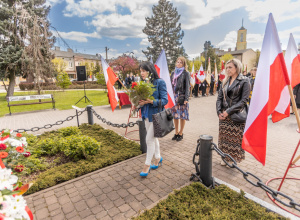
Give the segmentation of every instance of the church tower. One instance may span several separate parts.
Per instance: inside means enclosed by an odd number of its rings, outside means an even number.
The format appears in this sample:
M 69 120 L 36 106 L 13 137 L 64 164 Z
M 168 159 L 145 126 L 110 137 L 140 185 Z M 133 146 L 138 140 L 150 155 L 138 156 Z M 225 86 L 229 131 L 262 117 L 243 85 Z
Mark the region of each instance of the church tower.
M 246 42 L 247 28 L 246 30 L 243 26 L 243 19 L 242 21 L 242 27 L 238 30 L 237 41 L 236 46 L 236 50 L 242 50 L 247 49 L 247 40 Z

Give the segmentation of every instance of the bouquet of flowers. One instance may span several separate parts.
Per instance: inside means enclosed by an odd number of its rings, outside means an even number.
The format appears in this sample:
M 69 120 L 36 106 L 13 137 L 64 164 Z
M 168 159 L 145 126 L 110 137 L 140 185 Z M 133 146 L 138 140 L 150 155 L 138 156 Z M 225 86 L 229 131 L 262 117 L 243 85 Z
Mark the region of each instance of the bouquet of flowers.
M 140 108 L 139 103 L 140 100 L 148 100 L 146 99 L 154 100 L 154 98 L 152 95 L 155 90 L 156 92 L 155 86 L 151 83 L 149 83 L 142 81 L 138 82 L 133 82 L 130 90 L 129 91 L 129 97 L 131 102 L 135 107 L 136 109 Z M 134 110 L 134 114 L 136 111 L 137 110 Z
M 32 154 L 27 150 L 27 145 L 26 138 L 22 136 L 23 135 L 19 133 L 15 133 L 11 130 L 6 129 L 1 132 L 0 133 L 0 167 L 3 168 L 8 167 L 6 168 L 11 168 L 14 172 L 19 173 L 23 171 L 25 167 L 23 165 L 27 157 L 28 157 Z
M 18 182 L 18 177 L 12 174 L 12 170 L 10 169 L 4 168 L 0 170 L 0 219 L 9 220 L 17 219 L 21 219 L 32 220 L 33 216 L 29 208 L 27 207 L 26 202 L 22 195 L 29 189 L 29 185 L 27 184 L 22 187 L 22 183 Z

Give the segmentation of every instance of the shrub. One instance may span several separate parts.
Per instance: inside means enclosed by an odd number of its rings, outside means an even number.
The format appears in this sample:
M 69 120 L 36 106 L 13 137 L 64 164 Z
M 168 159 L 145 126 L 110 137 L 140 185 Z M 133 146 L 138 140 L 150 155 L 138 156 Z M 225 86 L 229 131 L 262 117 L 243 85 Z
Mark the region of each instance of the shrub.
M 63 89 L 63 90 L 69 88 L 70 85 L 72 84 L 68 75 L 66 72 L 62 72 L 58 74 L 57 77 L 57 85 Z
M 62 128 L 57 130 L 57 131 L 61 137 L 62 136 L 65 137 L 73 135 L 80 135 L 82 134 L 79 128 L 75 126 L 71 126 L 71 127 Z

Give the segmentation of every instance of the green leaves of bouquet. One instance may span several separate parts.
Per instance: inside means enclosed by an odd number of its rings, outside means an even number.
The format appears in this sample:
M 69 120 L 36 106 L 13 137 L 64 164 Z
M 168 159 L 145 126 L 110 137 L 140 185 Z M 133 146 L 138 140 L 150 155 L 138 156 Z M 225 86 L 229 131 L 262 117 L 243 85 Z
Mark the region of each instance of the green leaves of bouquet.
M 141 100 L 145 100 L 147 99 L 154 100 L 154 98 L 152 95 L 156 90 L 154 85 L 151 83 L 147 83 L 143 81 L 139 81 L 141 82 L 133 82 L 130 90 L 129 91 L 129 95 L 128 93 L 131 103 L 136 107 L 138 107 L 140 99 Z

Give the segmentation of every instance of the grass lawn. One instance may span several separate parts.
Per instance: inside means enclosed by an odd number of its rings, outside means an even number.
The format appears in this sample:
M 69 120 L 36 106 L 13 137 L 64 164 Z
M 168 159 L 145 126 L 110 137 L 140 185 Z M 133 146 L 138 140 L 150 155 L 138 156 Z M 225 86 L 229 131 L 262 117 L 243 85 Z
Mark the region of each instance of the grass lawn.
M 81 98 L 85 95 L 83 90 L 67 90 L 65 91 L 46 91 L 42 94 L 53 94 L 55 101 L 55 105 L 56 109 L 62 110 L 71 109 L 74 104 Z M 108 102 L 107 94 L 103 91 L 97 90 L 86 90 L 86 94 L 89 99 L 94 103 L 92 104 L 89 102 L 85 103 L 85 100 L 83 99 L 75 106 L 83 108 L 90 104 L 94 106 L 98 106 L 110 104 Z M 11 111 L 12 113 L 32 111 L 38 110 L 51 109 L 52 107 L 52 103 L 48 103 L 44 104 L 36 104 L 32 105 L 12 106 Z M 9 109 L 7 106 L 7 102 L 5 97 L 7 93 L 0 93 L 0 117 L 9 114 Z M 13 96 L 18 96 L 33 95 L 38 94 L 34 91 L 29 91 L 27 92 L 15 92 Z M 35 102 L 39 100 L 34 100 L 30 101 L 20 101 L 19 103 L 31 102 Z M 16 104 L 19 102 L 12 102 L 12 104 Z M 46 99 L 49 100 L 51 99 Z
M 144 213 L 135 219 L 135 220 L 170 219 L 201 219 L 205 220 L 214 219 L 287 219 L 279 215 L 268 211 L 264 208 L 253 201 L 244 197 L 244 192 L 238 193 L 223 185 L 218 186 L 214 189 L 208 189 L 203 185 L 199 183 L 192 183 L 192 184 L 177 191 L 173 194 L 170 194 L 167 199 L 160 202 L 153 208 L 144 212 Z

